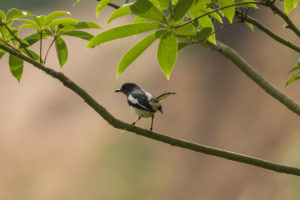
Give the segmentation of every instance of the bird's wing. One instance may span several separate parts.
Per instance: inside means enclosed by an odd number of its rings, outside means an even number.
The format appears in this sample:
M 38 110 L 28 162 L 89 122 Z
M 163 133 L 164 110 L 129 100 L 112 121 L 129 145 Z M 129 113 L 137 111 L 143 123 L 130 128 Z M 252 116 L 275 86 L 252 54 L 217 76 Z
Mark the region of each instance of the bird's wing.
M 158 100 L 156 101 L 161 101 L 171 95 L 177 94 L 174 92 L 168 92 L 163 94 L 162 94 L 155 98 L 153 98 L 155 99 L 151 101 L 153 101 Z
M 149 103 L 148 98 L 146 95 L 147 94 L 141 93 L 133 93 L 128 96 L 128 101 L 129 105 L 130 105 L 139 109 L 145 110 L 151 112 L 155 112 L 152 107 Z

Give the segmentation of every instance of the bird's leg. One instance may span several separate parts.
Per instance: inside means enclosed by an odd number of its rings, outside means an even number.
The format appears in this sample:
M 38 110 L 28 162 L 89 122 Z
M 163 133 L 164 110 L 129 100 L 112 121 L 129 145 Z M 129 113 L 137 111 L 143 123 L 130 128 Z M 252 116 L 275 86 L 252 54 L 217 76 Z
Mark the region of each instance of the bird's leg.
M 137 120 L 132 123 L 133 126 L 135 126 L 136 122 L 140 120 L 141 119 L 140 115 Z
M 152 117 L 150 130 L 152 133 L 153 127 L 154 115 L 153 113 Z

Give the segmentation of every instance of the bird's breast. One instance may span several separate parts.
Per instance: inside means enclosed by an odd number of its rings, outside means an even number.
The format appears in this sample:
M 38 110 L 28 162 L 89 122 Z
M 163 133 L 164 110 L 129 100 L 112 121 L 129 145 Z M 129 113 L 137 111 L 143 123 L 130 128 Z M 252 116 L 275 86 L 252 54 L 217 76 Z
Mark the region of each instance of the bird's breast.
M 135 113 L 139 116 L 145 118 L 149 118 L 153 116 L 155 114 L 152 112 L 136 108 L 132 106 L 130 106 L 130 107 L 134 113 Z

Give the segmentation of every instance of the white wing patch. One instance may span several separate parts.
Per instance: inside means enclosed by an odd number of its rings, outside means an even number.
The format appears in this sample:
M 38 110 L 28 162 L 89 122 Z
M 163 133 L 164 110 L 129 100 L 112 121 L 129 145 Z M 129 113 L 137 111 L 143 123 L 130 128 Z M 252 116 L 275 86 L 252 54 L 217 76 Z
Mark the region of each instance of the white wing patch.
M 131 95 L 129 95 L 128 98 L 129 101 L 134 104 L 138 104 L 138 100 L 136 99 Z
M 134 98 L 131 94 L 130 96 L 129 94 L 128 99 L 132 104 L 136 104 L 147 110 L 150 110 L 148 108 L 139 103 L 138 99 Z

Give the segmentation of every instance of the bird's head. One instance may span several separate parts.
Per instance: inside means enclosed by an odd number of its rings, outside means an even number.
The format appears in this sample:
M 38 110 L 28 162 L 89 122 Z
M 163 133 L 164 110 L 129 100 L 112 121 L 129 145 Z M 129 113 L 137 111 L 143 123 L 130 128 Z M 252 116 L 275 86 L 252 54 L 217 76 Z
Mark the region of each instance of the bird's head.
M 139 88 L 136 84 L 132 83 L 126 83 L 122 85 L 121 89 L 115 90 L 115 92 L 121 92 L 127 95 L 133 90 L 136 88 Z

